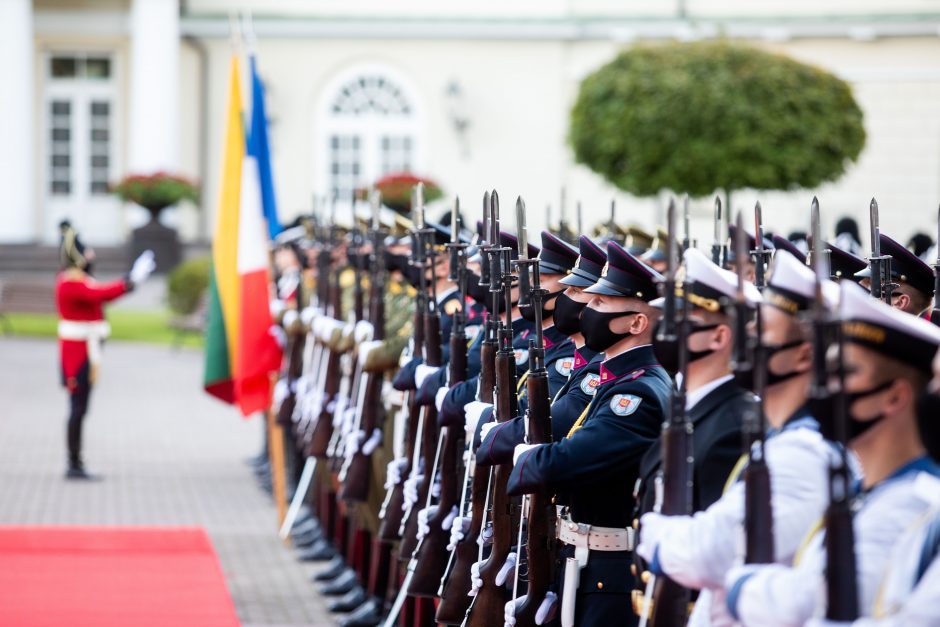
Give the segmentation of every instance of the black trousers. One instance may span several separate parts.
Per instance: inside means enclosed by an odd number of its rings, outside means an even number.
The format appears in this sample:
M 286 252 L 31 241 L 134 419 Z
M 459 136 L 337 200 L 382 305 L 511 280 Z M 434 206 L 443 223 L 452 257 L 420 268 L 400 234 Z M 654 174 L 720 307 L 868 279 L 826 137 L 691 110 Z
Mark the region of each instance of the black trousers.
M 81 466 L 81 453 L 82 429 L 84 418 L 87 413 L 91 388 L 90 384 L 80 384 L 70 393 L 70 404 L 67 428 L 67 442 L 69 457 L 69 464 L 74 467 Z

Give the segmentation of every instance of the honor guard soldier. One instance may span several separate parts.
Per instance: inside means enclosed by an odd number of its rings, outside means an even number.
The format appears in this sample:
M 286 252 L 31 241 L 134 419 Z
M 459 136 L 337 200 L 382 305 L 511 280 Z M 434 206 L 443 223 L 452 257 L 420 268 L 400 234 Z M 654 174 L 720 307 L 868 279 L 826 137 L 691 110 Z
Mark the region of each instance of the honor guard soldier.
M 855 275 L 869 266 L 867 262 L 863 259 L 849 252 L 845 251 L 831 243 L 827 243 L 826 248 L 828 252 L 830 271 L 831 278 L 835 281 L 839 281 L 843 279 L 859 282 L 860 278 Z
M 684 264 L 676 285 L 677 312 L 683 307 L 681 298 L 689 301 L 688 357 L 685 407 L 694 429 L 692 438 L 693 476 L 692 511 L 702 511 L 720 498 L 728 477 L 742 453 L 742 424 L 744 415 L 753 405 L 753 394 L 737 382 L 732 372 L 732 355 L 734 336 L 731 308 L 737 291 L 737 276 L 713 264 L 700 250 L 690 248 L 684 252 Z M 648 450 L 640 465 L 640 476 L 636 488 L 638 517 L 654 510 L 657 498 L 655 478 L 662 468 L 663 450 L 661 439 Z M 677 373 L 679 366 L 679 348 L 676 342 L 659 342 L 654 339 L 654 351 L 659 362 L 669 373 Z M 761 295 L 753 285 L 745 283 L 745 300 L 752 307 L 757 307 Z M 652 303 L 661 307 L 664 298 Z
M 898 242 L 883 234 L 879 234 L 881 254 L 891 256 L 891 280 L 896 282 L 894 291 L 891 296 L 891 305 L 902 311 L 918 316 L 929 315 L 934 289 L 935 274 L 931 267 Z M 870 267 L 857 273 L 856 277 L 860 278 L 862 287 L 868 288 L 871 274 Z
M 656 238 L 652 246 L 642 257 L 642 261 L 658 272 L 662 273 L 665 272 L 667 264 L 667 254 L 666 250 L 668 241 L 668 233 L 662 227 L 658 227 Z
M 790 240 L 779 235 L 773 235 L 771 239 L 775 251 L 785 250 L 801 263 L 806 264 L 807 262 L 807 255 L 794 244 Z
M 606 253 L 585 235 L 579 238 L 579 255 L 567 274 L 557 282 L 566 288 L 556 296 L 552 319 L 554 323 L 553 330 L 568 339 L 573 350 L 568 375 L 560 388 L 553 390 L 551 412 L 553 438 L 558 441 L 566 435 L 593 397 L 600 379 L 599 370 L 604 356 L 586 347 L 580 328 L 580 315 L 592 297 L 583 291 L 598 281 L 603 267 L 606 262 Z M 497 426 L 495 422 L 483 422 L 481 429 L 481 443 L 477 455 L 477 464 L 482 465 L 494 465 L 511 462 L 515 446 L 523 442 L 525 431 L 524 418 L 520 416 Z
M 765 443 L 766 462 L 770 472 L 776 560 L 784 565 L 791 562 L 804 536 L 822 514 L 828 502 L 827 486 L 832 448 L 819 433 L 819 425 L 809 411 L 808 398 L 812 375 L 812 344 L 798 317 L 809 310 L 814 301 L 816 280 L 812 270 L 784 250 L 776 254 L 768 284 L 762 296 L 763 336 L 768 371 L 764 402 L 767 421 L 773 435 Z M 742 559 L 740 538 L 745 518 L 745 484 L 740 480 L 748 457 L 744 455 L 727 479 L 723 495 L 715 503 L 693 516 L 665 516 L 655 513 L 645 513 L 640 520 L 641 536 L 637 551 L 654 574 L 665 574 L 683 586 L 701 591 L 690 619 L 692 625 L 733 625 L 724 603 L 724 577 Z M 836 286 L 828 282 L 825 292 L 831 296 Z M 739 381 L 743 387 L 751 387 L 751 382 Z
M 554 493 L 561 491 L 568 495 L 568 504 L 558 522 L 564 565 L 561 592 L 561 625 L 595 626 L 629 623 L 633 618 L 630 601 L 633 579 L 628 571 L 632 555 L 632 530 L 629 525 L 633 507 L 632 488 L 637 476 L 639 461 L 659 433 L 668 400 L 671 381 L 652 353 L 651 338 L 659 312 L 648 304 L 656 297 L 656 283 L 662 277 L 615 243 L 608 243 L 608 261 L 598 282 L 584 291 L 594 296 L 581 315 L 581 329 L 590 348 L 606 354 L 596 395 L 563 440 L 549 444 L 517 446 L 508 486 L 509 494 L 526 494 L 538 490 Z
M 638 258 L 645 254 L 649 250 L 653 244 L 654 236 L 649 233 L 637 225 L 633 225 L 627 228 L 627 234 L 625 246 L 628 252 L 632 255 Z
M 62 237 L 60 251 L 62 269 L 56 278 L 55 297 L 59 316 L 58 331 L 62 382 L 71 397 L 67 429 L 68 466 L 65 477 L 69 479 L 89 479 L 93 477 L 86 472 L 81 454 L 83 422 L 88 408 L 89 399 L 101 360 L 102 344 L 110 333 L 110 327 L 104 316 L 103 305 L 127 293 L 149 276 L 156 267 L 152 251 L 146 251 L 140 255 L 125 278 L 107 283 L 98 283 L 91 277 L 94 252 L 83 245 L 70 222 L 64 221 L 59 225 Z
M 902 312 L 872 298 L 858 286 L 843 281 L 839 309 L 846 404 L 845 428 L 848 444 L 864 471 L 853 523 L 857 573 L 838 573 L 827 567 L 824 533 L 820 527 L 806 540 L 804 549 L 792 567 L 780 565 L 747 566 L 734 569 L 727 575 L 728 607 L 743 625 L 802 625 L 822 611 L 821 590 L 825 576 L 857 578 L 858 612 L 867 617 L 873 614 L 879 585 L 892 550 L 905 531 L 928 511 L 940 492 L 940 466 L 927 456 L 917 425 L 917 401 L 925 389 L 940 340 L 940 330 L 927 321 Z M 836 432 L 836 411 L 818 416 L 824 433 Z

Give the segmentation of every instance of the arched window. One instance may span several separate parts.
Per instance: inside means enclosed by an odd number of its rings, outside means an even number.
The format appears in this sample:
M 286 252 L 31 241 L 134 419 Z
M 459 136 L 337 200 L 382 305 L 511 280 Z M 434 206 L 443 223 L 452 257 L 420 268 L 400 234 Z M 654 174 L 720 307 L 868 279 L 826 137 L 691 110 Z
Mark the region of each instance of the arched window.
M 336 194 L 339 207 L 348 207 L 354 189 L 371 183 L 385 174 L 416 171 L 421 169 L 420 109 L 412 90 L 407 87 L 405 80 L 389 68 L 369 67 L 354 68 L 338 77 L 325 89 L 321 101 L 317 138 L 319 161 L 316 193 Z

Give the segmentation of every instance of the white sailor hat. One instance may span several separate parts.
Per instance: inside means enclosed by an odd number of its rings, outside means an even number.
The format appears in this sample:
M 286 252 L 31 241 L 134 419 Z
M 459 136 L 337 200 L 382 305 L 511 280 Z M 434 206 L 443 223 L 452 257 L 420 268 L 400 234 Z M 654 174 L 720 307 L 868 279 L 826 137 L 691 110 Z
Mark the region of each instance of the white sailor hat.
M 787 251 L 778 249 L 774 257 L 770 277 L 763 293 L 764 303 L 779 309 L 790 315 L 796 315 L 811 308 L 816 298 L 816 276 L 813 270 Z M 838 302 L 838 289 L 835 283 L 827 279 L 822 284 L 824 304 L 829 307 Z
M 875 351 L 902 362 L 907 363 L 927 374 L 931 372 L 932 361 L 940 344 L 940 329 L 929 321 L 896 309 L 870 296 L 868 292 L 853 282 L 843 281 L 841 287 L 840 315 L 844 340 Z
M 681 306 L 683 298 L 688 299 L 691 306 L 711 312 L 718 312 L 726 305 L 733 302 L 737 294 L 738 283 L 736 274 L 721 268 L 712 262 L 710 258 L 696 248 L 688 248 L 684 254 L 684 263 L 677 273 L 676 296 L 679 300 L 676 306 Z M 760 291 L 751 283 L 746 280 L 743 285 L 745 301 L 753 307 L 762 300 Z M 659 299 L 651 304 L 657 308 L 663 305 L 665 299 Z

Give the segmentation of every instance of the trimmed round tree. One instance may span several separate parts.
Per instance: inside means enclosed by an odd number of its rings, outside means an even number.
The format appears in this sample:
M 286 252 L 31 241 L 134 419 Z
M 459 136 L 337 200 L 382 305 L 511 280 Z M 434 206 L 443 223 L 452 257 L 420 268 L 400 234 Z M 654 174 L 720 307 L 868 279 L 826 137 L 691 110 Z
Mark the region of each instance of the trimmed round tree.
M 619 188 L 637 196 L 649 196 L 665 189 L 701 197 L 719 189 L 729 192 L 738 189 L 782 190 L 814 187 L 842 176 L 848 164 L 856 160 L 865 142 L 863 115 L 847 83 L 824 70 L 745 45 L 721 41 L 638 46 L 624 52 L 584 79 L 572 111 L 569 137 L 576 159 Z

